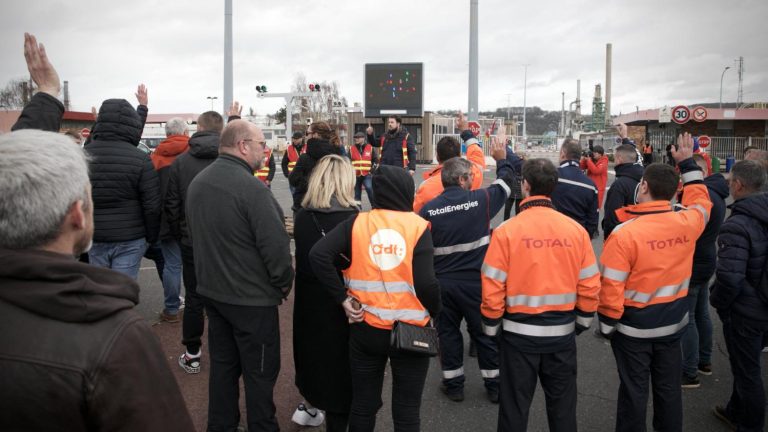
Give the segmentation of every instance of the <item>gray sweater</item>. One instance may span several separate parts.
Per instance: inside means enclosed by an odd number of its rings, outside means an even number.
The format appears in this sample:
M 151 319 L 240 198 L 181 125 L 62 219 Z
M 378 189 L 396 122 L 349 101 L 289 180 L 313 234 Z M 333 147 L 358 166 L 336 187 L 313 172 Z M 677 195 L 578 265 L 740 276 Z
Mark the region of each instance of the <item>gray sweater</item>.
M 284 226 L 282 211 L 270 191 L 257 179 L 245 161 L 223 153 L 212 164 L 197 175 L 190 185 L 187 194 L 186 212 L 194 250 L 194 258 L 197 277 L 197 292 L 201 295 L 223 303 L 247 306 L 271 306 L 280 304 L 290 291 L 294 274 L 291 262 L 288 236 Z

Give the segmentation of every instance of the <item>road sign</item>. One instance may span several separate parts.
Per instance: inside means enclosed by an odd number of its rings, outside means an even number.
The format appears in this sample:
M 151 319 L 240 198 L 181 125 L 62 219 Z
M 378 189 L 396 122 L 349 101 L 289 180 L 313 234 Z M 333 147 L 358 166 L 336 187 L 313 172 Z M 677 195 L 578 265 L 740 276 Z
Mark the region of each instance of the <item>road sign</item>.
M 82 138 L 88 138 L 90 134 L 90 129 L 86 128 L 83 128 L 80 132 Z
M 468 129 L 472 132 L 475 137 L 479 136 L 481 131 L 481 128 L 479 123 L 475 121 L 469 121 L 467 124 Z
M 707 148 L 711 143 L 711 139 L 708 135 L 703 135 L 698 138 L 699 146 L 702 148 Z
M 685 106 L 680 105 L 673 108 L 672 111 L 672 121 L 678 124 L 682 124 L 686 123 L 690 120 L 691 114 L 689 109 Z
M 703 122 L 707 119 L 708 115 L 707 109 L 706 108 L 702 106 L 698 106 L 693 109 L 691 115 L 693 120 L 697 122 Z
M 672 114 L 670 107 L 666 106 L 660 108 L 658 114 L 658 119 L 659 123 L 669 123 L 671 122 Z

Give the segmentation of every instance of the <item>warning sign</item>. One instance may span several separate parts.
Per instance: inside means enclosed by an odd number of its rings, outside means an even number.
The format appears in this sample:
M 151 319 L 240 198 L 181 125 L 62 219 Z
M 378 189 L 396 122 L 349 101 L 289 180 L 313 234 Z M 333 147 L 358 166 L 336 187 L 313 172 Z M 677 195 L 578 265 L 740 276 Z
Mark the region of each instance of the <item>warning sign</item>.
M 705 122 L 708 116 L 708 112 L 707 109 L 702 106 L 697 106 L 699 107 L 695 107 L 692 111 L 692 119 L 697 122 Z
M 690 119 L 690 110 L 685 106 L 680 105 L 673 108 L 672 111 L 672 121 L 678 124 L 682 124 L 687 123 Z

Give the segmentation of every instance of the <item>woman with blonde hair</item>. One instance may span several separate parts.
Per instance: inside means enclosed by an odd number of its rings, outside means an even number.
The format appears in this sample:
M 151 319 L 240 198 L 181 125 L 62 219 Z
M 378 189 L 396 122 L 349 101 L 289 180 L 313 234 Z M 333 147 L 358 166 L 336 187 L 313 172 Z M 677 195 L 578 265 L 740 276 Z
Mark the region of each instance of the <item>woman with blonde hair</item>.
M 340 223 L 359 212 L 359 203 L 354 200 L 355 175 L 349 160 L 333 154 L 321 158 L 312 171 L 306 192 L 294 219 L 294 227 L 296 270 L 294 294 L 293 331 L 294 358 L 296 375 L 295 382 L 306 402 L 299 405 L 293 417 L 295 423 L 315 426 L 322 423 L 323 413 L 316 410 L 325 410 L 326 431 L 346 431 L 352 395 L 348 347 L 349 327 L 344 310 L 332 297 L 322 281 L 317 278 L 309 262 L 309 252 L 316 242 Z
M 311 173 L 318 161 L 325 156 L 332 154 L 339 155 L 343 155 L 340 139 L 335 130 L 326 122 L 314 122 L 307 128 L 306 135 L 306 140 L 307 152 L 301 155 L 289 177 L 289 185 L 294 188 L 293 197 L 293 211 L 295 212 L 301 207 L 304 196 L 307 192 Z

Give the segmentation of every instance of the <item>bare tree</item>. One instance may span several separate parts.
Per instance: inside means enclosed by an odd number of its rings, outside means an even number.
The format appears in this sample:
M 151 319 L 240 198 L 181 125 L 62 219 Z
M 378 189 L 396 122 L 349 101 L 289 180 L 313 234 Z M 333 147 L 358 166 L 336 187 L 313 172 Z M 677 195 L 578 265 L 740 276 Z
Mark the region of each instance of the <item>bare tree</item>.
M 34 93 L 37 89 L 33 82 L 21 78 L 10 80 L 0 92 L 0 106 L 6 109 L 22 109 L 29 101 Z
M 346 99 L 339 96 L 339 87 L 336 81 L 329 82 L 325 81 L 308 81 L 304 73 L 298 72 L 291 90 L 295 92 L 308 92 L 310 84 L 319 84 L 320 88 L 320 92 L 312 92 L 313 96 L 294 99 L 293 108 L 292 110 L 294 122 L 305 123 L 307 118 L 311 118 L 314 121 L 328 121 L 335 125 L 337 117 L 334 113 L 333 108 L 333 101 L 342 101 L 346 106 Z

